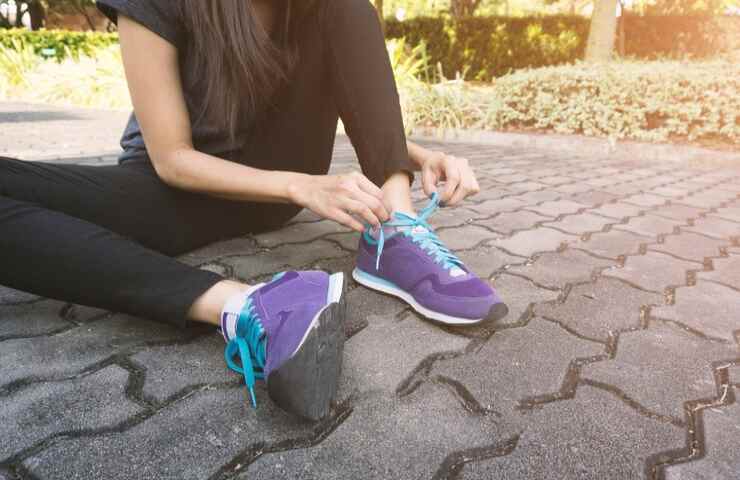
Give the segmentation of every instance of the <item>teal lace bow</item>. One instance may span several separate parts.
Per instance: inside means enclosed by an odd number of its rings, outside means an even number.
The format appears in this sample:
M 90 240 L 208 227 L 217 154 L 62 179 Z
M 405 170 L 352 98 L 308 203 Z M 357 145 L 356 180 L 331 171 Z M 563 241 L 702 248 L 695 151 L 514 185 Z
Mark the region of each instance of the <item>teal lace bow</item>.
M 252 405 L 256 408 L 256 400 L 254 389 L 256 379 L 264 379 L 263 369 L 265 365 L 266 351 L 265 331 L 255 309 L 251 298 L 249 298 L 240 312 L 236 328 L 236 335 L 227 344 L 225 351 L 225 359 L 229 368 L 243 376 L 251 398 Z M 241 365 L 237 364 L 234 359 L 238 355 Z
M 436 263 L 448 270 L 455 267 L 462 267 L 463 263 L 443 244 L 441 240 L 434 232 L 427 220 L 439 207 L 440 202 L 439 195 L 435 192 L 428 203 L 416 217 L 399 212 L 393 213 L 393 219 L 383 223 L 379 231 L 379 236 L 377 240 L 376 270 L 379 269 L 380 261 L 386 239 L 384 228 L 389 227 L 401 227 L 400 233 L 407 236 L 423 250 L 433 258 Z M 366 231 L 366 238 L 371 244 L 376 242 Z

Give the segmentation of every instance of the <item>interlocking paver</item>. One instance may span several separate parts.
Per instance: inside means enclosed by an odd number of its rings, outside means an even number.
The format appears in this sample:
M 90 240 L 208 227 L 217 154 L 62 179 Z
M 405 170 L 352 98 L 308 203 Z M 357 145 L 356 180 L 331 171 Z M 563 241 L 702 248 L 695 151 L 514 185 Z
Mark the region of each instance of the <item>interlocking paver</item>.
M 321 237 L 330 234 L 350 231 L 350 229 L 330 220 L 323 220 L 319 222 L 301 223 L 290 225 L 284 228 L 270 232 L 253 236 L 260 246 L 273 247 L 280 245 L 292 243 L 304 243 Z
M 24 339 L 8 340 L 2 343 L 2 354 L 3 360 L 0 364 L 0 387 L 25 378 L 39 378 L 43 379 L 74 375 L 116 353 L 149 342 L 182 340 L 187 333 L 165 325 L 132 318 L 121 314 L 89 324 L 77 327 L 56 335 Z
M 614 201 L 618 199 L 618 197 L 614 195 L 609 193 L 596 190 L 576 194 L 571 197 L 572 200 L 585 205 L 594 206 L 605 204 Z
M 568 200 L 559 200 L 557 201 L 548 201 L 536 206 L 529 206 L 528 209 L 540 214 L 543 215 L 555 217 L 561 215 L 575 213 L 582 209 L 586 208 L 588 206 Z
M 669 198 L 679 198 L 684 196 L 691 192 L 691 190 L 684 188 L 679 188 L 674 185 L 669 185 L 665 186 L 661 186 L 651 189 L 651 193 Z
M 580 283 L 589 281 L 598 270 L 614 264 L 612 261 L 596 258 L 578 250 L 568 249 L 562 252 L 551 252 L 540 255 L 534 262 L 511 267 L 508 272 L 524 276 L 545 287 L 555 289 L 563 288 L 567 283 Z
M 740 223 L 721 219 L 722 218 L 710 217 L 695 219 L 692 226 L 682 227 L 682 230 L 698 233 L 715 238 L 728 240 L 733 237 L 740 237 Z
M 596 255 L 615 259 L 624 255 L 638 254 L 641 245 L 652 241 L 652 238 L 618 230 L 612 230 L 608 232 L 592 234 L 587 240 L 583 240 L 572 247 L 584 250 Z
M 500 233 L 508 235 L 517 230 L 522 230 L 531 228 L 542 222 L 553 219 L 527 210 L 502 213 L 492 218 L 484 220 L 478 220 L 474 223 L 485 226 Z
M 524 144 L 492 145 L 421 141 L 427 146 L 471 159 L 483 191 L 457 208 L 442 208 L 430 221 L 471 270 L 490 280 L 510 307 L 507 318 L 467 328 L 443 327 L 423 320 L 402 302 L 359 286 L 348 276 L 345 365 L 337 407 L 340 421 L 313 426 L 299 423 L 275 407 L 261 384 L 257 390 L 259 409 L 250 408 L 240 378 L 223 367 L 223 340 L 211 329 L 181 331 L 88 307 L 66 305 L 0 286 L 0 414 L 1 445 L 13 460 L 0 465 L 0 477 L 66 478 L 641 478 L 651 455 L 683 456 L 687 432 L 681 404 L 691 397 L 716 397 L 709 361 L 737 359 L 740 248 L 729 241 L 740 209 L 740 170 L 727 163 L 704 169 L 673 158 L 668 162 L 612 151 L 537 149 Z M 358 235 L 304 210 L 279 231 L 220 242 L 179 258 L 184 262 L 244 280 L 260 281 L 288 268 L 318 268 L 351 274 Z M 64 163 L 112 164 L 115 158 L 100 151 L 99 131 L 114 131 L 107 145 L 116 150 L 120 128 L 99 128 L 127 117 L 106 112 L 44 111 L 29 106 L 19 116 L 0 104 L 0 127 L 55 135 L 30 149 L 38 135 L 25 136 L 13 154 L 51 160 L 50 144 Z M 692 434 L 707 446 L 706 455 L 667 469 L 675 478 L 718 477 L 736 471 L 735 436 L 720 437 L 738 425 L 734 404 L 693 413 L 710 421 L 709 413 L 726 412 L 733 417 Z M 332 173 L 359 171 L 352 147 L 344 135 L 338 137 Z M 73 159 L 59 139 L 87 128 L 89 156 Z M 34 117 L 77 116 L 73 125 L 28 122 Z M 428 202 L 418 177 L 411 190 L 416 207 Z M 730 382 L 740 386 L 740 368 L 731 367 Z M 611 276 L 615 273 L 656 292 L 650 292 Z M 620 260 L 627 260 L 624 269 L 612 268 Z M 523 410 L 512 409 L 524 398 Z
M 562 197 L 562 194 L 558 193 L 553 190 L 548 188 L 549 189 L 535 191 L 531 191 L 509 197 L 514 200 L 518 200 L 522 202 L 522 205 L 535 205 L 544 202 L 556 200 Z
M 730 286 L 740 291 L 740 251 L 734 250 L 734 253 L 725 258 L 721 258 L 713 259 L 713 270 L 706 272 L 698 272 L 697 277 L 701 279 L 717 282 Z
M 507 265 L 517 264 L 525 261 L 525 258 L 510 255 L 505 252 L 490 245 L 482 245 L 474 249 L 463 251 L 457 254 L 457 255 L 471 271 L 483 278 L 488 278 L 496 271 Z
M 526 327 L 509 329 L 498 332 L 479 350 L 464 356 L 437 363 L 428 375 L 432 377 L 439 375 L 456 380 L 463 384 L 480 403 L 506 415 L 517 406 L 520 400 L 559 391 L 572 360 L 604 354 L 604 345 L 575 337 L 556 324 L 536 317 Z
M 645 207 L 647 208 L 660 206 L 666 204 L 666 199 L 659 196 L 646 193 L 636 195 L 623 199 L 624 202 L 637 205 L 641 207 Z
M 740 206 L 734 206 L 730 207 L 726 207 L 717 209 L 716 213 L 710 213 L 709 216 L 716 217 L 736 222 L 740 222 Z
M 294 245 L 281 246 L 249 256 L 238 256 L 225 259 L 221 262 L 232 266 L 237 277 L 246 279 L 250 279 L 287 269 L 308 265 L 320 259 L 342 257 L 349 254 L 338 246 L 326 240 L 318 240 L 297 249 Z
M 649 252 L 644 255 L 628 256 L 623 267 L 613 269 L 603 272 L 604 275 L 623 279 L 646 290 L 657 292 L 663 292 L 667 287 L 685 285 L 687 281 L 687 270 L 702 270 L 702 264 L 683 260 L 679 260 L 664 254 L 656 252 Z
M 627 231 L 642 235 L 657 237 L 658 235 L 671 233 L 679 226 L 685 224 L 683 222 L 647 214 L 645 215 L 632 218 L 625 224 L 619 224 L 612 227 L 615 229 Z
M 702 411 L 703 421 L 705 455 L 689 463 L 684 463 L 668 466 L 665 470 L 665 480 L 716 479 L 728 479 L 735 478 L 740 470 L 740 451 L 737 447 L 740 443 L 740 426 L 737 421 L 740 416 L 740 402 L 732 405 L 719 408 L 707 409 Z
M 557 250 L 564 244 L 574 243 L 578 241 L 578 237 L 573 235 L 565 234 L 556 230 L 544 227 L 540 227 L 531 230 L 521 231 L 508 238 L 498 239 L 494 241 L 494 245 L 498 246 L 514 254 L 527 257 L 537 253 Z
M 497 213 L 517 210 L 525 204 L 514 197 L 507 197 L 502 199 L 492 200 L 488 200 L 478 204 L 470 205 L 468 208 L 477 212 L 489 215 Z
M 600 189 L 609 193 L 623 197 L 636 194 L 641 192 L 642 188 L 638 186 L 628 183 L 622 183 L 624 184 L 612 185 L 608 185 L 600 187 Z
M 608 225 L 616 222 L 602 216 L 591 214 L 586 212 L 573 215 L 569 215 L 557 221 L 544 223 L 543 225 L 577 235 L 582 235 L 591 232 L 598 232 L 603 230 Z
M 711 363 L 729 358 L 737 354 L 737 349 L 732 346 L 708 341 L 671 324 L 656 324 L 645 330 L 624 333 L 620 337 L 615 359 L 585 365 L 582 369 L 582 377 L 615 387 L 650 412 L 682 421 L 684 416 L 684 402 L 700 398 L 712 398 L 716 390 Z
M 23 466 L 36 476 L 47 479 L 92 478 L 124 479 L 145 477 L 152 478 L 207 478 L 214 474 L 242 450 L 262 442 L 278 442 L 309 435 L 311 424 L 299 423 L 264 398 L 259 398 L 260 408 L 254 409 L 247 403 L 245 389 L 242 385 L 228 388 L 201 390 L 159 411 L 156 415 L 120 433 L 64 439 L 24 461 Z
M 224 257 L 242 255 L 250 255 L 258 251 L 255 240 L 248 238 L 237 238 L 216 243 L 189 253 L 180 257 L 179 260 L 190 265 L 199 265 L 214 261 Z
M 534 182 L 521 182 L 517 183 L 512 183 L 506 186 L 506 189 L 512 192 L 517 193 L 534 193 L 541 190 L 545 189 L 550 188 L 549 185 L 545 185 L 544 183 Z
M 232 372 L 226 368 L 222 356 L 225 343 L 223 337 L 218 333 L 213 333 L 199 338 L 195 341 L 180 345 L 163 346 L 147 348 L 132 356 L 132 360 L 146 370 L 146 376 L 143 386 L 143 394 L 160 402 L 189 387 L 221 383 L 231 381 L 239 383 L 240 379 Z
M 343 248 L 351 252 L 356 252 L 360 237 L 359 233 L 355 232 L 348 232 L 346 233 L 341 233 L 330 235 L 324 238 L 324 240 L 328 240 L 336 242 Z
M 643 210 L 643 208 L 616 201 L 615 203 L 608 203 L 594 209 L 589 210 L 589 212 L 617 219 L 621 219 L 629 217 L 633 217 L 639 215 Z
M 537 178 L 537 182 L 541 182 L 551 186 L 555 186 L 569 183 L 574 181 L 571 178 L 559 175 L 553 175 L 553 176 Z
M 0 305 L 0 339 L 4 338 L 30 336 L 53 332 L 74 325 L 64 319 L 63 314 L 64 303 L 46 300 L 27 305 Z
M 411 315 L 400 322 L 387 315 L 368 317 L 369 325 L 345 344 L 345 365 L 341 384 L 342 396 L 352 394 L 357 400 L 352 414 L 329 438 L 316 447 L 283 454 L 265 455 L 245 471 L 242 478 L 344 478 L 348 476 L 375 477 L 431 476 L 447 453 L 477 444 L 486 446 L 501 428 L 492 416 L 470 414 L 459 404 L 459 400 L 446 389 L 439 386 L 427 385 L 400 399 L 393 393 L 407 374 L 431 353 L 460 350 L 467 344 L 466 340 L 449 334 Z M 350 454 L 337 457 L 334 453 L 343 445 L 355 445 Z M 400 443 L 407 444 L 405 449 L 398 449 Z
M 237 478 L 241 480 L 276 479 L 328 479 L 337 480 L 349 478 L 383 479 L 390 478 L 432 478 L 446 456 L 460 450 L 487 446 L 499 439 L 514 435 L 515 429 L 497 420 L 495 415 L 472 414 L 466 411 L 451 391 L 443 386 L 427 384 L 421 386 L 409 396 L 394 402 L 382 402 L 373 396 L 366 398 L 362 411 L 355 410 L 343 424 L 318 446 L 263 456 L 250 466 Z
M 617 398 L 602 390 L 585 386 L 579 388 L 573 400 L 550 404 L 532 414 L 528 428 L 523 431 L 513 452 L 504 457 L 466 464 L 463 470 L 463 478 L 467 480 L 500 479 L 512 479 L 547 480 L 555 478 L 606 479 L 644 479 L 645 464 L 650 455 L 666 450 L 681 448 L 684 443 L 684 430 L 670 424 L 646 418 Z
M 648 250 L 666 253 L 689 260 L 701 262 L 707 257 L 715 257 L 720 255 L 720 248 L 726 246 L 727 242 L 712 239 L 688 232 L 682 232 L 678 235 L 668 235 L 664 237 L 663 243 L 652 244 L 648 246 Z
M 480 214 L 464 207 L 460 207 L 456 208 L 445 208 L 438 210 L 430 220 L 430 223 L 435 229 L 459 226 L 472 222 L 475 217 L 480 217 Z
M 15 304 L 22 303 L 27 303 L 39 300 L 41 298 L 37 296 L 26 292 L 24 292 L 0 285 L 0 306 L 5 305 Z
M 723 192 L 726 194 L 718 194 L 716 190 L 714 194 L 706 191 L 701 191 L 701 192 L 683 197 L 680 202 L 687 205 L 702 208 L 709 208 L 718 207 L 723 203 L 733 198 L 728 192 Z
M 124 393 L 129 372 L 115 365 L 111 365 L 92 374 L 67 381 L 37 383 L 14 393 L 11 397 L 2 399 L 3 407 L 0 411 L 0 436 L 4 439 L 0 444 L 0 461 L 16 454 L 53 435 L 115 427 L 142 410 L 138 405 L 125 397 Z
M 345 319 L 345 332 L 349 338 L 368 326 L 368 319 L 372 316 L 394 317 L 403 311 L 409 308 L 407 304 L 393 296 L 380 293 L 360 286 L 347 293 L 347 315 Z
M 536 314 L 559 322 L 581 335 L 586 337 L 604 341 L 608 340 L 610 333 L 625 329 L 639 327 L 641 320 L 641 307 L 662 304 L 663 300 L 662 296 L 637 289 L 617 279 L 599 278 L 596 282 L 576 286 L 571 289 L 563 303 L 543 304 L 535 307 Z
M 457 228 L 451 228 L 441 229 L 436 232 L 439 236 L 448 247 L 453 250 L 459 250 L 470 249 L 483 242 L 493 240 L 500 237 L 500 235 L 478 225 L 467 225 Z
M 680 221 L 685 223 L 690 219 L 696 218 L 702 213 L 706 212 L 706 209 L 701 209 L 675 203 L 656 208 L 650 210 L 650 214 Z
M 651 316 L 675 321 L 685 325 L 708 336 L 725 340 L 729 342 L 734 341 L 734 332 L 740 332 L 740 296 L 737 291 L 719 284 L 699 280 L 695 286 L 677 288 L 675 294 L 675 304 L 656 307 L 651 310 Z

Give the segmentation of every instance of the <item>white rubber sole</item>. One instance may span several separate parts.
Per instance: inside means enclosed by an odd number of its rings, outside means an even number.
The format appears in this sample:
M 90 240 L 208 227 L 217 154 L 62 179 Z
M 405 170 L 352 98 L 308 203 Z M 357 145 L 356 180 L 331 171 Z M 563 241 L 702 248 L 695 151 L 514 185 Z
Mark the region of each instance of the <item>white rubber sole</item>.
M 355 280 L 362 285 L 371 289 L 395 296 L 401 299 L 411 306 L 416 312 L 429 319 L 442 323 L 452 325 L 473 325 L 480 322 L 485 319 L 470 319 L 451 316 L 433 311 L 419 304 L 411 295 L 388 282 L 355 268 L 352 275 Z

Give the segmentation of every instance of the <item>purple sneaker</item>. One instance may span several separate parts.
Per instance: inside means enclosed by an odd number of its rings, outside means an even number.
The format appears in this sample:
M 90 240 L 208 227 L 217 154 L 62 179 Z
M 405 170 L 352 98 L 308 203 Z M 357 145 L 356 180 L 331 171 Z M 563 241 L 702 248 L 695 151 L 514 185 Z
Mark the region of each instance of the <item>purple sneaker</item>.
M 256 286 L 239 300 L 241 304 L 229 310 L 239 312 L 238 316 L 226 313 L 221 318 L 222 333 L 227 342 L 225 357 L 228 367 L 244 376 L 252 402 L 256 406 L 254 391 L 255 379 L 265 379 L 270 398 L 285 410 L 311 420 L 318 420 L 327 415 L 337 390 L 345 337 L 343 327 L 346 308 L 343 300 L 344 284 L 342 272 L 332 275 L 319 271 L 292 272 L 279 273 L 268 283 Z
M 383 224 L 376 239 L 367 230 L 362 236 L 359 244 L 357 266 L 353 272 L 353 278 L 359 283 L 369 288 L 401 298 L 419 313 L 432 320 L 451 325 L 470 325 L 486 320 L 496 321 L 508 314 L 508 309 L 491 286 L 469 271 L 463 264 L 441 241 L 426 220 L 439 207 L 439 198 L 435 192 L 430 202 L 417 217 L 395 212 L 391 220 Z

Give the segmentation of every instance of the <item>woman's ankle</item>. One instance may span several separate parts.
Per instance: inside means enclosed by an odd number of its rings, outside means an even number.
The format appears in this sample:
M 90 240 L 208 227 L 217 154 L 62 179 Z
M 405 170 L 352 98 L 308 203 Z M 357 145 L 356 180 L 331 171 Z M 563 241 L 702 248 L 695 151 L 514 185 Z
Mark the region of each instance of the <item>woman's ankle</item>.
M 416 215 L 411 198 L 411 188 L 408 174 L 402 171 L 396 173 L 389 177 L 382 187 L 382 190 L 386 207 L 390 213 L 397 212 L 405 213 L 411 215 Z
M 220 325 L 220 318 L 222 310 L 228 299 L 237 294 L 245 291 L 249 289 L 249 285 L 247 284 L 230 280 L 223 280 L 212 287 L 196 300 L 191 307 L 188 313 L 188 318 L 195 321 L 207 323 L 215 325 Z

